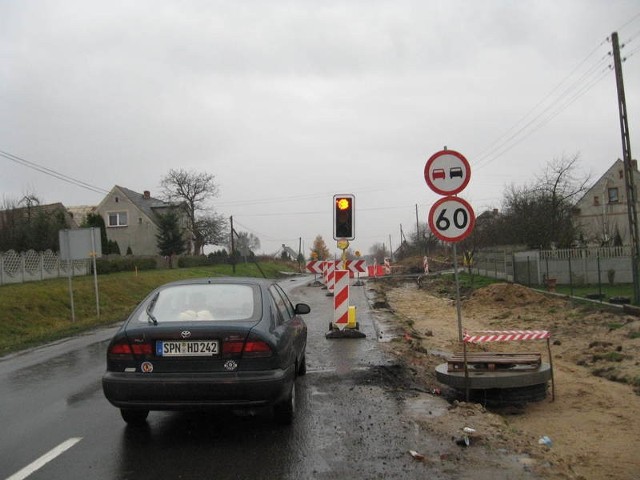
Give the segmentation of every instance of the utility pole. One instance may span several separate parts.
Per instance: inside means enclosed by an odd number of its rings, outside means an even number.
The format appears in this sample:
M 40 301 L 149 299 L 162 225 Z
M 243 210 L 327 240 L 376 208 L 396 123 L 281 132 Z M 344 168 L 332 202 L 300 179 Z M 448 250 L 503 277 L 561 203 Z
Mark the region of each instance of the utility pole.
M 622 142 L 625 177 L 625 184 L 627 199 L 627 207 L 632 244 L 632 272 L 634 295 L 634 305 L 640 304 L 640 280 L 639 276 L 640 256 L 640 243 L 638 229 L 637 202 L 634 178 L 634 168 L 632 163 L 627 113 L 623 79 L 622 70 L 622 64 L 618 36 L 617 32 L 613 32 L 611 37 L 612 41 L 615 73 L 617 90 Z
M 425 255 L 425 250 L 424 246 L 421 241 L 422 235 L 421 237 L 419 224 L 418 209 L 418 204 L 415 204 L 416 224 L 416 246 L 419 247 L 422 245 L 422 254 Z
M 231 258 L 232 268 L 234 275 L 236 272 L 235 251 L 234 229 L 233 224 L 233 216 L 230 216 L 231 239 Z

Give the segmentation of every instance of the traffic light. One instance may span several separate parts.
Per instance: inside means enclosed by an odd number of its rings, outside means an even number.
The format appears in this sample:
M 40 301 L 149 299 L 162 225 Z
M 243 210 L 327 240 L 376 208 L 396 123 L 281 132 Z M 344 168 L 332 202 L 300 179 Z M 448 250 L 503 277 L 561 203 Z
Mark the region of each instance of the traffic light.
M 351 240 L 355 239 L 355 197 L 351 194 L 345 194 L 341 195 L 334 195 L 334 223 L 333 234 L 334 240 L 342 239 Z

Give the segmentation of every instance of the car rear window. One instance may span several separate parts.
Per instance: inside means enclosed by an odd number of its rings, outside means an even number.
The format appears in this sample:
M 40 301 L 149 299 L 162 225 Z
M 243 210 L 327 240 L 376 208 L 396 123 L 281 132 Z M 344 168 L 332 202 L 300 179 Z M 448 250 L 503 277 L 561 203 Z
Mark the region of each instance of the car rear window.
M 160 291 L 155 302 L 151 308 L 151 314 L 159 323 L 181 321 L 244 321 L 256 319 L 259 315 L 260 295 L 257 286 L 238 284 L 194 284 L 173 286 Z M 139 314 L 138 320 L 147 323 L 150 319 L 146 309 L 154 299 L 150 299 Z

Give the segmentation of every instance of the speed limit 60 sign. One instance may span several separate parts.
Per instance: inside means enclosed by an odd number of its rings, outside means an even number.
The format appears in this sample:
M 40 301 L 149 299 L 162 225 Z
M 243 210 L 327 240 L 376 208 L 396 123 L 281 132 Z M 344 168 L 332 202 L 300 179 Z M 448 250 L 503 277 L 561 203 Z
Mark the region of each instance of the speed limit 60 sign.
M 431 207 L 428 219 L 430 230 L 441 240 L 447 242 L 457 242 L 462 240 L 468 236 L 473 229 L 475 222 L 475 214 L 470 204 L 461 198 L 453 196 L 448 196 L 440 199 Z

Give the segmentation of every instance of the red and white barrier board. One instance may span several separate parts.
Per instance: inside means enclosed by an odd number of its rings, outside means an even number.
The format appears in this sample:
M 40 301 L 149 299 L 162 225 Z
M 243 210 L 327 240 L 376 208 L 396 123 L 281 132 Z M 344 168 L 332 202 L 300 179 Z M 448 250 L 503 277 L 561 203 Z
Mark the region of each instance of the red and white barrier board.
M 330 264 L 333 264 L 334 268 L 340 268 L 342 265 L 342 261 L 338 260 L 333 261 L 309 261 L 305 266 L 306 270 L 312 273 L 319 274 L 323 274 L 325 282 L 326 284 L 326 270 Z M 366 274 L 368 272 L 367 265 L 365 260 L 348 260 L 345 268 L 352 273 L 362 273 Z
M 532 340 L 547 339 L 551 336 L 550 332 L 542 330 L 522 330 L 500 331 L 494 331 L 491 330 L 487 331 L 474 332 L 475 334 L 471 335 L 466 332 L 464 334 L 463 341 L 469 343 L 481 343 L 507 341 Z
M 347 263 L 347 269 L 354 273 L 363 273 L 367 271 L 367 267 L 366 262 L 365 260 L 348 260 Z
M 341 330 L 345 328 L 348 322 L 349 294 L 349 270 L 335 270 L 335 275 L 334 308 L 334 324 Z
M 323 272 L 323 261 L 309 261 L 306 265 L 306 269 L 312 273 L 318 274 L 322 274 Z

